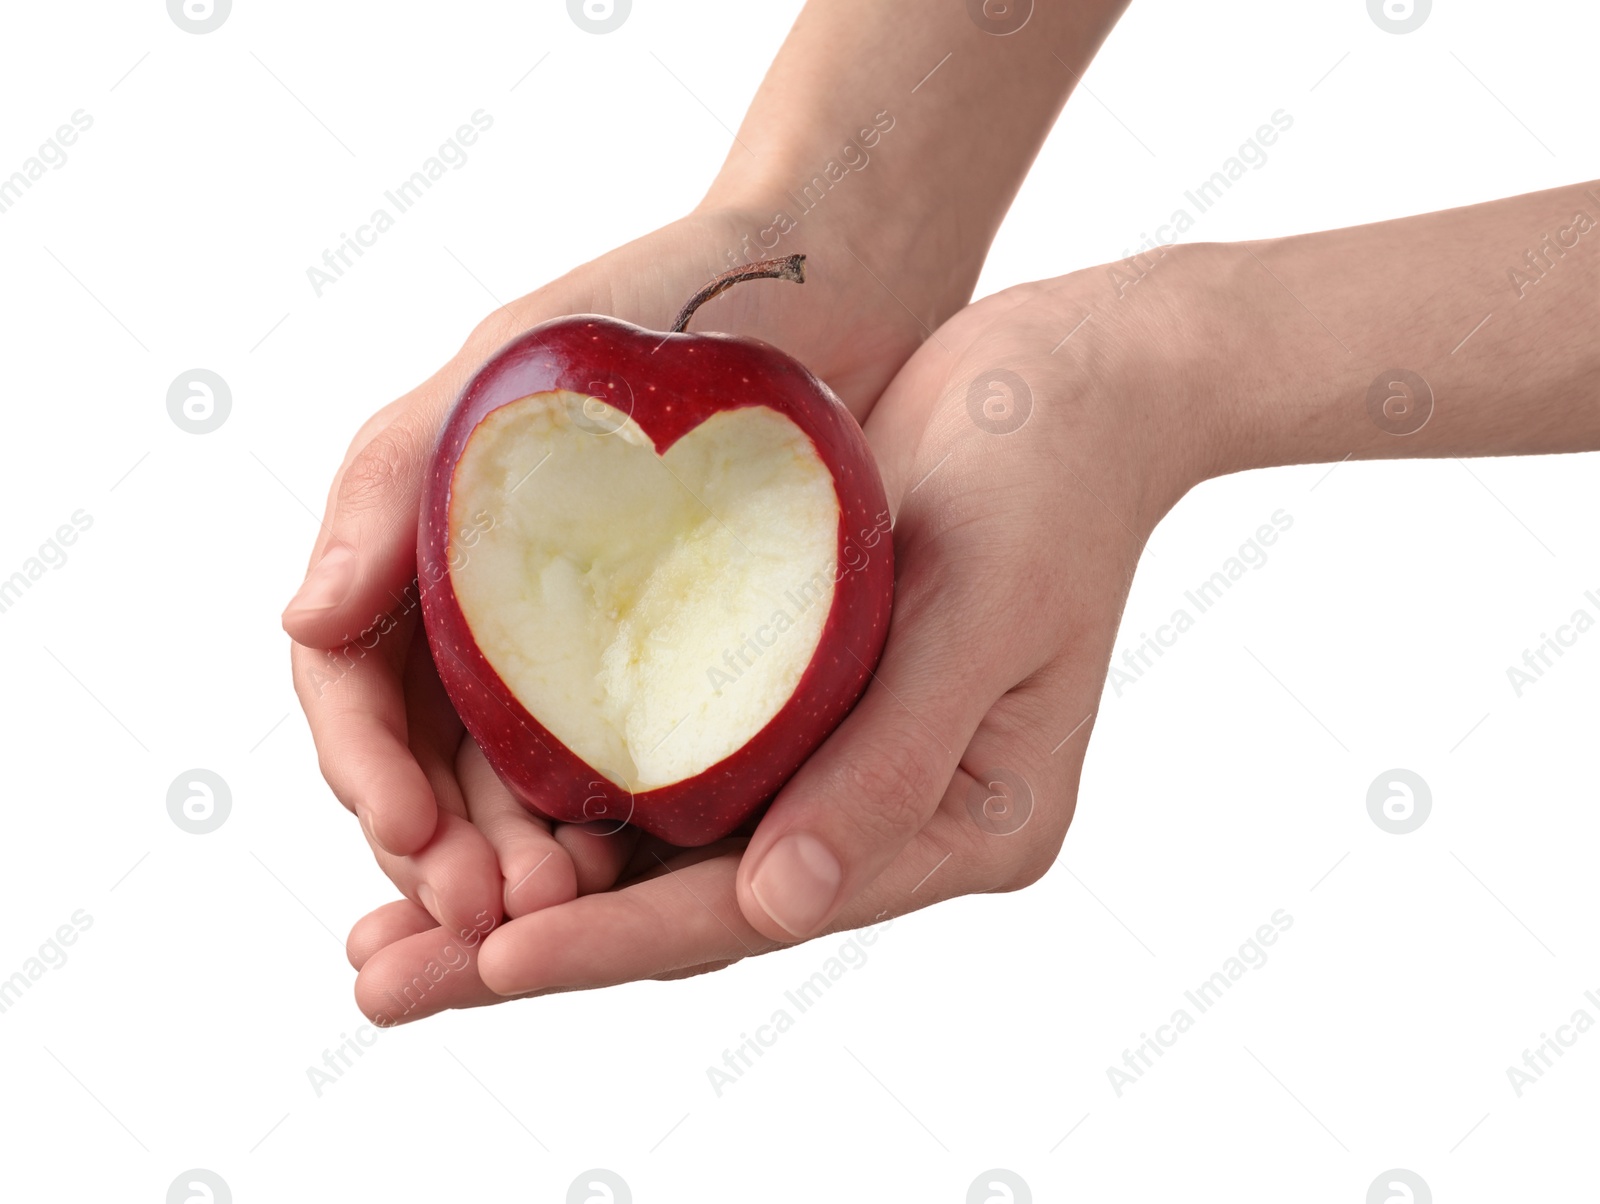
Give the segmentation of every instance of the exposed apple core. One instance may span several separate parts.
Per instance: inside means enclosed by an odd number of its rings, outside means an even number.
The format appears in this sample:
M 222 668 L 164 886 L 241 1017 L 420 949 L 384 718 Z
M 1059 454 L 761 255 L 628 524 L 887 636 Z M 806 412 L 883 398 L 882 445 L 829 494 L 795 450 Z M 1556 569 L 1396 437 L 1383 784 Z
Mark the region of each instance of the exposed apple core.
M 597 398 L 556 390 L 532 395 L 495 409 L 474 428 L 455 468 L 450 504 L 450 531 L 476 533 L 475 543 L 452 537 L 451 579 L 461 610 L 482 653 L 528 712 L 584 762 L 623 788 L 640 793 L 692 777 L 738 750 L 768 723 L 789 699 L 816 650 L 833 598 L 838 559 L 839 504 L 832 476 L 807 435 L 784 414 L 759 404 L 715 414 L 659 456 L 637 421 Z

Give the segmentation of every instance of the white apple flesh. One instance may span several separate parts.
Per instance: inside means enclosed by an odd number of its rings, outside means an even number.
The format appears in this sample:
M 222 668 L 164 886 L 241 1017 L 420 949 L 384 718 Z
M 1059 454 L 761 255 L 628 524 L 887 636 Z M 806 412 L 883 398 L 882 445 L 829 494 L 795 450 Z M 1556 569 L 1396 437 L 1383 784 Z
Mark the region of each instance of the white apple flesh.
M 479 648 L 515 698 L 570 750 L 612 781 L 637 795 L 690 778 L 733 753 L 778 714 L 814 655 L 833 596 L 840 510 L 831 477 L 805 432 L 776 411 L 759 405 L 715 414 L 659 456 L 635 420 L 600 400 L 554 390 L 504 405 L 480 422 L 458 463 L 451 505 L 451 530 L 472 530 L 472 515 L 492 515 L 493 525 L 458 556 L 451 583 Z

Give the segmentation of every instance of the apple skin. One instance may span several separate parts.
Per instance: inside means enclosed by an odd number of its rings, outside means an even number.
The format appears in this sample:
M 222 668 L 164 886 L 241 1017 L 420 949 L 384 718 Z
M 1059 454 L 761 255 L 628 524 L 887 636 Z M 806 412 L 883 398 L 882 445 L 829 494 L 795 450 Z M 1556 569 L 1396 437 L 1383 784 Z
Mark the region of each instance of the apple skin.
M 496 352 L 463 389 L 435 448 L 423 497 L 418 540 L 419 583 L 425 627 L 439 676 L 464 725 L 502 781 L 528 809 L 561 822 L 629 823 L 673 845 L 693 848 L 725 837 L 765 806 L 857 702 L 875 668 L 889 629 L 894 577 L 888 507 L 878 470 L 860 426 L 836 396 L 798 361 L 764 342 L 719 333 L 658 333 L 606 316 L 582 315 L 551 320 L 526 332 Z M 523 707 L 479 650 L 451 582 L 450 504 L 455 468 L 474 429 L 489 413 L 531 394 L 564 389 L 601 398 L 634 418 L 660 454 L 716 412 L 763 404 L 788 417 L 812 440 L 821 462 L 832 474 L 840 507 L 835 592 L 813 656 L 790 698 L 764 727 L 732 754 L 691 778 L 635 795 L 605 778 L 563 745 Z

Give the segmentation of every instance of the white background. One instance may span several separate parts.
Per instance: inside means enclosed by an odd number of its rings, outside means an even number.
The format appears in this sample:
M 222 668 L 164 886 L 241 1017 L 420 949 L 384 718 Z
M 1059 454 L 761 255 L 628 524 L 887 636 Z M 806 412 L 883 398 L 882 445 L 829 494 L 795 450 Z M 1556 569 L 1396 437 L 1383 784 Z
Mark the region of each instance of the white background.
M 799 4 L 639 0 L 624 28 L 603 38 L 578 30 L 560 3 L 350 4 L 242 0 L 214 34 L 182 33 L 157 1 L 8 5 L 0 45 L 0 176 L 12 172 L 78 108 L 94 126 L 0 221 L 0 325 L 9 377 L 0 578 L 82 508 L 94 526 L 1 620 L 8 771 L 0 977 L 10 976 L 80 909 L 93 925 L 1 1018 L 6 1197 L 159 1202 L 184 1168 L 212 1169 L 239 1200 L 562 1200 L 580 1170 L 614 1168 L 639 1200 L 963 1200 L 979 1171 L 1009 1168 L 1042 1200 L 1362 1201 L 1379 1171 L 1412 1168 L 1441 1200 L 1575 1199 L 1592 1181 L 1600 1032 L 1588 1034 L 1518 1099 L 1505 1072 L 1597 992 L 1594 760 L 1600 633 L 1590 633 L 1519 699 L 1505 670 L 1598 590 L 1596 457 L 1314 466 L 1230 478 L 1199 489 L 1159 528 L 1137 576 L 1119 646 L 1133 645 L 1280 508 L 1293 528 L 1137 685 L 1105 696 L 1062 861 L 1030 891 L 954 902 L 893 923 L 856 967 L 720 1099 L 705 1072 L 845 942 L 833 937 L 706 977 L 455 1013 L 388 1033 L 319 1097 L 306 1072 L 360 1023 L 340 943 L 354 919 L 395 895 L 322 780 L 291 686 L 278 613 L 300 576 L 332 472 L 360 420 L 434 371 L 490 307 L 685 211 L 713 175 L 735 125 Z M 1201 240 L 1258 237 L 1421 212 L 1598 177 L 1595 5 L 1440 2 L 1414 34 L 1380 32 L 1359 0 L 1219 5 L 1137 0 L 1070 104 L 996 244 L 979 292 L 1121 257 L 1280 107 L 1295 125 L 1190 235 Z M 495 119 L 470 156 L 319 300 L 304 272 L 479 107 Z M 1105 1073 L 1280 907 L 1294 923 L 1255 969 L 1119 1099 Z M 168 383 L 198 365 L 228 380 L 234 409 L 216 433 L 192 436 L 167 417 Z M 167 818 L 167 786 L 194 766 L 226 778 L 234 809 L 218 832 L 194 837 Z M 1428 781 L 1434 810 L 1418 832 L 1394 837 L 1367 816 L 1368 785 L 1397 766 Z M 913 109 L 912 79 L 882 81 L 886 106 Z

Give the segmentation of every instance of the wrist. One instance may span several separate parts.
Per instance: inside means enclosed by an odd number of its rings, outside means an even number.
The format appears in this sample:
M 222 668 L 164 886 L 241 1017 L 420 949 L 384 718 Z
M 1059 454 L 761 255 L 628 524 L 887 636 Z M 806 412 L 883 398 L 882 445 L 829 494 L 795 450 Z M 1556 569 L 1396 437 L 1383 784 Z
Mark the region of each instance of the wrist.
M 1143 433 L 1142 441 L 1163 487 L 1154 500 L 1169 508 L 1189 490 L 1208 479 L 1285 462 L 1278 429 L 1295 420 L 1285 412 L 1310 401 L 1334 366 L 1312 348 L 1286 348 L 1274 334 L 1285 305 L 1295 304 L 1254 257 L 1271 255 L 1271 242 L 1250 244 L 1199 243 L 1164 247 L 1069 276 L 1081 306 L 1106 331 L 1105 404 L 1126 412 L 1137 398 L 1133 420 Z M 1278 411 L 1277 422 L 1262 421 L 1267 409 Z M 1283 295 L 1268 295 L 1263 280 Z
M 1033 295 L 1018 312 L 1027 312 L 1049 373 L 1066 373 L 1067 387 L 1056 390 L 1065 419 L 1055 423 L 1058 442 L 1097 448 L 1096 454 L 1111 459 L 1129 523 L 1143 538 L 1189 490 L 1208 479 L 1237 471 L 1241 423 L 1230 376 L 1239 363 L 1238 334 L 1227 313 L 1211 245 L 1169 247 L 1165 256 L 1147 258 L 1141 268 L 1123 263 L 1103 265 L 1024 287 Z
M 762 167 L 730 160 L 697 209 L 716 211 L 730 218 L 728 245 L 720 251 L 725 268 L 799 252 L 808 255 L 808 278 L 831 290 L 855 291 L 868 325 L 914 325 L 923 339 L 970 300 L 994 230 L 981 222 L 982 235 L 963 234 L 961 221 L 938 190 L 897 180 L 892 157 L 901 119 L 889 109 L 865 114 L 833 145 L 765 157 Z

